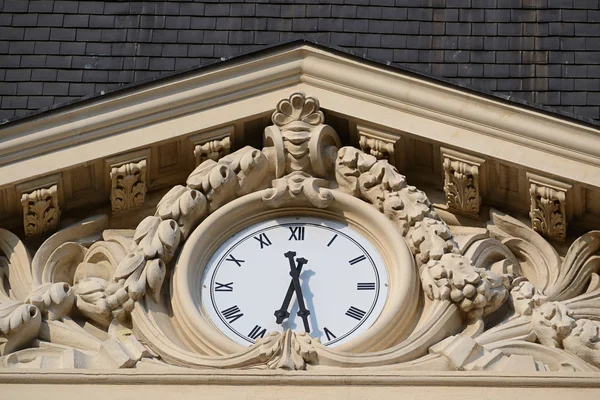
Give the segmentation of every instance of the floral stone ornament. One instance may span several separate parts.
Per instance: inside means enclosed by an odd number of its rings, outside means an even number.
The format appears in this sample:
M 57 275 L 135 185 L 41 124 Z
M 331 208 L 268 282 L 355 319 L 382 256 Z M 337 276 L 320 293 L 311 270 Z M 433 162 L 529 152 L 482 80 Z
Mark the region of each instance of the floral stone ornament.
M 388 162 L 352 147 L 342 147 L 336 132 L 326 124 L 317 99 L 297 92 L 279 102 L 264 135 L 264 149 L 245 147 L 215 160 L 206 159 L 189 175 L 185 186 L 174 186 L 157 205 L 156 211 L 130 230 L 108 230 L 108 216 L 93 216 L 54 234 L 42 244 L 32 258 L 18 236 L 0 229 L 0 327 L 2 368 L 134 368 L 147 364 L 196 368 L 328 369 L 391 366 L 396 370 L 551 370 L 599 371 L 600 365 L 599 339 L 600 319 L 600 281 L 597 272 L 600 261 L 600 231 L 592 231 L 574 241 L 564 259 L 537 233 L 512 217 L 492 211 L 488 229 L 461 229 L 456 236 L 439 217 L 424 193 L 413 186 Z M 247 238 L 251 250 L 245 255 L 230 250 L 235 242 L 241 250 L 246 230 L 261 222 L 273 223 L 294 216 L 318 219 L 324 231 L 340 223 L 365 240 L 364 253 L 341 260 L 344 266 L 378 272 L 375 279 L 354 284 L 352 299 L 377 298 L 372 312 L 354 303 L 339 317 L 316 308 L 317 297 L 310 298 L 317 276 L 301 275 L 317 268 L 318 260 L 298 246 L 283 264 L 281 321 L 271 332 L 258 321 L 238 341 L 231 339 L 242 320 L 254 314 L 241 303 L 218 307 L 222 293 L 235 295 L 242 282 L 234 279 L 257 253 L 296 242 L 309 243 L 310 226 L 276 226 L 287 234 L 279 243 L 274 228 Z M 212 282 L 206 274 L 212 265 L 229 268 L 233 280 Z M 332 326 L 350 322 L 358 326 L 341 345 L 328 345 L 342 334 Z M 245 271 L 248 281 L 260 288 L 273 277 Z M 206 312 L 211 296 L 201 297 L 205 289 L 214 294 L 213 312 Z M 384 277 L 390 289 L 379 299 L 375 293 L 383 293 Z M 343 237 L 331 229 L 332 244 Z M 229 333 L 218 327 L 217 320 L 233 329 Z M 267 310 L 275 325 L 273 313 L 281 303 Z M 294 325 L 295 321 L 307 321 L 306 326 Z M 370 324 L 368 312 L 377 313 Z M 375 270 L 366 268 L 372 258 Z M 345 296 L 339 283 L 338 297 Z M 262 264 L 276 261 L 263 257 Z

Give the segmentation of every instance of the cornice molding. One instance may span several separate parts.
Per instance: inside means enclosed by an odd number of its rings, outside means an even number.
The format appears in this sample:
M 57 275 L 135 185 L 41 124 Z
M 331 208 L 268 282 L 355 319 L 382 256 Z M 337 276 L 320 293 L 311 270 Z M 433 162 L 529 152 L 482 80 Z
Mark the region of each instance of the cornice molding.
M 79 385 L 104 383 L 109 382 L 116 385 L 129 384 L 175 385 L 179 384 L 202 385 L 218 385 L 223 384 L 252 386 L 273 385 L 305 385 L 309 386 L 336 385 L 398 386 L 423 386 L 432 387 L 447 386 L 472 388 L 477 387 L 497 387 L 518 388 L 539 387 L 543 390 L 558 388 L 589 389 L 600 389 L 600 374 L 596 372 L 574 372 L 552 373 L 546 372 L 526 373 L 516 373 L 472 371 L 433 372 L 425 371 L 398 371 L 368 370 L 370 372 L 345 370 L 343 374 L 322 371 L 240 370 L 195 370 L 173 367 L 171 372 L 167 367 L 154 371 L 144 371 L 129 369 L 110 371 L 70 370 L 66 371 L 48 370 L 0 371 L 0 378 L 4 384 L 32 383 L 43 384 L 70 384 Z
M 175 76 L 150 84 L 47 113 L 0 129 L 0 186 L 31 179 L 41 172 L 48 173 L 114 154 L 115 150 L 126 151 L 177 136 L 182 136 L 230 122 L 233 109 L 237 119 L 268 112 L 277 100 L 293 89 L 316 95 L 320 98 L 324 108 L 460 148 L 594 186 L 600 186 L 600 133 L 594 128 L 473 93 L 362 62 L 309 45 L 302 44 L 291 49 L 265 55 L 259 53 L 254 60 L 244 59 L 192 75 Z

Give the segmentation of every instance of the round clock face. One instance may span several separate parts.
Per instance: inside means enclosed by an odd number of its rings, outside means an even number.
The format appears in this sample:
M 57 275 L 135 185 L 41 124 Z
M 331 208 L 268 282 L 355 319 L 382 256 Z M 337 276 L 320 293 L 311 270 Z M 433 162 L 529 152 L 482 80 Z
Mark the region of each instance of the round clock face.
M 238 343 L 248 345 L 272 331 L 294 330 L 308 332 L 327 346 L 333 346 L 346 342 L 368 329 L 381 313 L 387 297 L 388 279 L 383 260 L 373 245 L 356 231 L 339 222 L 313 217 L 284 217 L 270 220 L 253 225 L 237 233 L 220 246 L 206 266 L 202 280 L 202 300 L 205 312 L 221 332 Z

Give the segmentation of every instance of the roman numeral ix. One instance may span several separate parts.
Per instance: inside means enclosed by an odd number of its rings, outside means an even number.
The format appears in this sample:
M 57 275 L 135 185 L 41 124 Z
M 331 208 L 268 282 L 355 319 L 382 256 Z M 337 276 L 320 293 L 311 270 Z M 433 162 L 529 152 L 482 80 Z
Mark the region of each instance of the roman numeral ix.
M 299 226 L 297 227 L 289 227 L 291 234 L 291 235 L 288 240 L 304 240 L 305 232 L 305 227 L 303 226 Z
M 261 233 L 258 237 L 254 237 L 254 239 L 260 242 L 261 249 L 262 249 L 271 245 L 272 244 L 271 242 L 265 233 Z
M 255 325 L 255 326 L 248 335 L 251 339 L 255 340 L 259 337 L 264 338 L 264 337 L 266 333 L 266 328 L 262 328 L 261 326 L 257 325 Z
M 362 261 L 366 260 L 366 256 L 365 255 L 361 255 L 349 261 L 350 265 L 353 265 Z
M 366 312 L 359 309 L 353 306 L 351 306 L 347 312 L 344 314 L 359 321 L 365 316 Z
M 215 282 L 215 291 L 224 292 L 233 292 L 233 282 L 226 283 L 222 284 L 224 283 Z
M 375 290 L 375 283 L 357 283 L 357 290 Z
M 227 320 L 230 324 L 234 322 L 243 316 L 243 314 L 237 305 L 235 305 L 225 310 L 221 311 L 221 313 Z

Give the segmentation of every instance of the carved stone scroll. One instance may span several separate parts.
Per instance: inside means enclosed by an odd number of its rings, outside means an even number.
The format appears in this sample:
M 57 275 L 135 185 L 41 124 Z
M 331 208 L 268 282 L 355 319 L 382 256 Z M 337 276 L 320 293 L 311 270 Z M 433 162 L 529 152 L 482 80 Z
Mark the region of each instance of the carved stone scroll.
M 58 202 L 58 187 L 56 184 L 49 187 L 36 189 L 30 192 L 22 194 L 21 201 L 23 207 L 24 229 L 26 237 L 36 237 L 48 232 L 56 230 L 58 226 L 60 215 L 60 210 Z
M 375 157 L 378 159 L 384 159 L 398 167 L 395 162 L 396 150 L 397 144 L 401 138 L 397 135 L 368 126 L 360 124 L 356 126 L 359 139 L 359 145 L 362 151 Z
M 469 155 L 445 148 L 441 148 L 443 162 L 444 176 L 444 190 L 446 197 L 447 206 L 452 209 L 464 213 L 474 215 L 478 215 L 481 202 L 481 197 L 479 181 L 480 173 L 480 167 L 484 161 L 483 159 Z
M 234 132 L 234 125 L 229 125 L 224 127 L 216 129 L 212 131 L 196 134 L 190 137 L 190 139 L 194 145 L 194 155 L 196 162 L 196 166 L 207 160 L 217 161 L 223 157 L 229 154 L 231 150 Z
M 146 191 L 146 160 L 145 158 L 136 162 L 129 162 L 119 165 L 111 166 L 110 174 L 111 186 L 111 192 L 110 196 L 112 213 L 115 213 L 127 210 L 141 207 L 144 203 Z
M 567 221 L 567 193 L 571 187 L 571 185 L 540 176 L 528 173 L 530 200 L 530 210 L 529 214 L 531 219 L 533 229 L 537 232 L 545 236 L 562 240 L 566 237 Z

